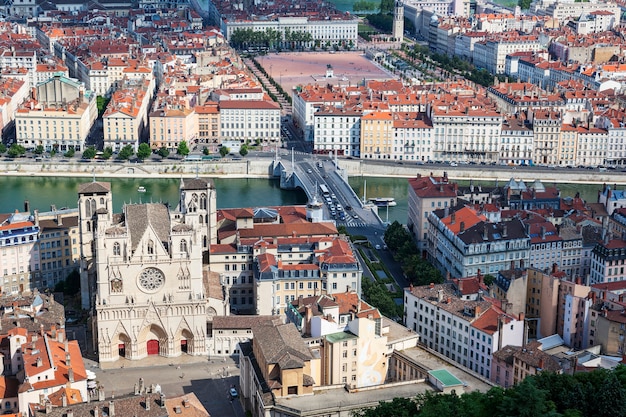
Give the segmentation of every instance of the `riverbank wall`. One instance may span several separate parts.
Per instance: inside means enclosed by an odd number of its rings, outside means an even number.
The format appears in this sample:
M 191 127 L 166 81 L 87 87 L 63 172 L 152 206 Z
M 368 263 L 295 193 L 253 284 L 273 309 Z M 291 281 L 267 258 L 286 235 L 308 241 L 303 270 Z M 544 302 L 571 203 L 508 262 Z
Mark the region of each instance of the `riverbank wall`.
M 40 176 L 150 178 L 175 178 L 199 176 L 222 178 L 272 178 L 272 158 L 264 157 L 255 157 L 238 160 L 192 162 L 188 161 L 175 161 L 132 163 L 128 162 L 120 163 L 111 161 L 101 162 L 84 162 L 70 160 L 66 162 L 54 161 L 37 162 L 25 159 L 18 159 L 11 161 L 0 161 L 0 174 L 15 176 Z M 440 176 L 446 173 L 450 179 L 457 180 L 492 181 L 507 181 L 511 178 L 527 181 L 541 180 L 545 182 L 593 184 L 626 184 L 626 173 L 613 171 L 599 172 L 594 170 L 542 169 L 537 168 L 480 166 L 464 167 L 445 167 L 429 165 L 393 164 L 385 164 L 374 161 L 339 159 L 339 165 L 352 177 L 387 177 L 408 178 L 420 175 L 424 176 L 433 175 Z

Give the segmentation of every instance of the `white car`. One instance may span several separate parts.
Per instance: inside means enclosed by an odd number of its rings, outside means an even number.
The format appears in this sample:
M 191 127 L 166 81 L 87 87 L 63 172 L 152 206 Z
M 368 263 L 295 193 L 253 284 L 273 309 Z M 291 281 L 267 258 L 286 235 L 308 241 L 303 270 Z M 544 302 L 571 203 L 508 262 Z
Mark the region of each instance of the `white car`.
M 233 398 L 237 398 L 238 397 L 238 393 L 236 389 L 236 388 L 232 387 L 234 388 L 230 388 L 229 392 L 231 397 Z
M 456 162 L 451 162 L 450 165 L 452 167 L 458 167 L 458 163 Z

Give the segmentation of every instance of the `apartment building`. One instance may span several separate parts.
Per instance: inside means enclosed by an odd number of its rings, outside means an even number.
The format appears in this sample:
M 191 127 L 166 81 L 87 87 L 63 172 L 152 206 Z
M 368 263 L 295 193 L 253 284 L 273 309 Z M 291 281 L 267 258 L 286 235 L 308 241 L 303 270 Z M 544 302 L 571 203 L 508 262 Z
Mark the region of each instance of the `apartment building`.
M 29 97 L 29 91 L 28 82 L 14 78 L 3 78 L 0 81 L 0 129 L 3 133 L 3 135 L 7 135 L 14 126 L 15 114 L 20 105 Z
M 360 265 L 353 253 L 349 243 L 338 238 L 320 240 L 317 246 L 308 250 L 312 252 L 315 248 L 315 255 L 309 262 L 305 263 L 301 260 L 297 262 L 291 261 L 289 255 L 285 256 L 279 252 L 275 254 L 269 250 L 255 257 L 254 268 L 254 295 L 257 314 L 283 314 L 289 307 L 290 303 L 301 295 L 332 294 L 345 291 L 346 287 L 355 292 L 360 291 L 360 284 L 362 272 Z M 298 246 L 290 245 L 292 251 Z
M 494 353 L 493 357 L 491 381 L 505 388 L 509 388 L 520 383 L 527 377 L 538 374 L 545 371 L 560 374 L 564 371 L 560 364 L 553 356 L 542 351 L 542 343 L 538 341 L 533 341 L 522 346 L 506 346 Z
M 432 123 L 433 128 L 432 149 L 434 160 L 457 161 L 493 162 L 498 161 L 501 141 L 500 136 L 503 117 L 496 109 L 485 102 L 468 100 L 464 102 L 456 101 L 451 97 L 442 97 L 442 99 L 429 105 L 426 112 Z
M 49 62 L 42 64 L 37 64 L 34 76 L 34 86 L 38 85 L 37 84 L 45 82 L 57 75 L 61 75 L 69 79 L 69 72 L 67 67 L 59 61 L 55 61 Z
M 448 273 L 453 277 L 464 277 L 476 275 L 479 269 L 484 273 L 495 274 L 500 270 L 512 267 L 522 267 L 528 264 L 530 248 L 530 239 L 522 222 L 518 219 L 496 223 L 489 222 L 484 215 L 469 207 L 463 207 L 432 211 L 428 214 L 427 249 L 429 258 L 438 269 L 444 274 Z
M 281 314 L 290 302 L 302 295 L 307 297 L 318 294 L 328 294 L 344 291 L 347 286 L 360 292 L 361 269 L 348 242 L 338 239 L 336 227 L 331 222 L 307 222 L 307 208 L 296 206 L 270 208 L 244 209 L 228 209 L 220 210 L 217 217 L 217 241 L 210 246 L 209 263 L 211 272 L 218 274 L 226 299 L 224 314 Z
M 531 165 L 533 156 L 533 132 L 532 127 L 528 124 L 522 114 L 517 116 L 506 116 L 503 122 L 500 141 L 501 139 L 499 158 L 499 163 L 505 164 L 522 165 L 520 164 Z
M 427 236 L 428 224 L 428 217 L 429 213 L 435 210 L 450 207 L 454 207 L 458 204 L 457 197 L 458 194 L 456 184 L 449 182 L 447 177 L 422 177 L 418 174 L 417 178 L 412 178 L 408 180 L 408 213 L 407 228 L 417 240 L 417 245 L 420 251 L 425 251 L 428 246 Z
M 363 110 L 355 109 L 338 108 L 331 106 L 326 106 L 314 113 L 314 119 L 313 152 L 321 154 L 330 154 L 359 157 L 360 153 L 361 131 L 361 118 L 363 114 Z
M 605 184 L 600 192 L 598 196 L 598 202 L 604 206 L 608 215 L 612 216 L 617 209 L 626 208 L 626 193 L 622 190 L 617 189 L 615 184 L 613 187 Z
M 393 143 L 391 159 L 401 161 L 416 161 L 420 164 L 434 159 L 431 142 L 433 129 L 432 123 L 424 113 L 410 112 L 405 113 L 394 113 L 393 132 Z
M 254 141 L 258 139 L 269 144 L 275 144 L 281 141 L 280 131 L 281 116 L 280 107 L 277 103 L 269 101 L 247 100 L 226 100 L 219 103 L 220 117 L 220 131 L 221 135 L 224 140 L 239 140 L 242 144 L 246 141 Z
M 405 325 L 420 334 L 420 342 L 461 365 L 466 367 L 486 378 L 491 378 L 493 353 L 507 345 L 522 346 L 524 336 L 524 317 L 505 312 L 495 304 L 485 300 L 478 293 L 473 300 L 459 298 L 458 284 L 432 284 L 428 286 L 412 287 L 404 290 L 404 315 Z
M 269 389 L 274 398 L 280 398 L 288 396 L 313 394 L 313 388 L 321 379 L 321 361 L 306 345 L 293 323 L 285 324 L 261 324 L 253 328 L 254 337 L 252 341 L 241 345 L 242 352 L 241 361 L 240 384 L 242 395 L 246 398 L 258 398 Z M 252 401 L 253 415 L 264 415 L 267 405 L 261 400 Z
M 16 213 L 0 215 L 0 270 L 2 274 L 2 279 L 0 283 L 0 289 L 3 294 L 16 294 L 33 289 L 33 276 L 39 268 L 40 253 L 37 241 L 40 227 L 35 223 L 35 218 L 28 213 Z
M 548 221 L 534 216 L 524 220 L 528 235 L 530 236 L 530 249 L 529 266 L 544 271 L 551 271 L 554 265 L 558 266 L 562 264 L 562 251 L 563 241 L 554 225 Z
M 190 148 L 196 143 L 198 132 L 196 122 L 198 118 L 193 108 L 189 108 L 182 105 L 169 106 L 149 113 L 150 135 L 149 144 L 154 149 L 166 148 L 171 152 L 176 150 L 181 142 L 186 142 Z
M 66 279 L 68 275 L 79 268 L 80 251 L 79 246 L 78 209 L 68 209 L 58 210 L 54 209 L 48 212 L 41 212 L 35 211 L 35 219 L 40 229 L 38 241 L 40 255 L 38 272 L 34 278 L 34 286 L 38 288 L 53 288 L 57 283 Z
M 519 35 L 516 31 L 499 34 L 491 37 L 484 41 L 476 43 L 474 47 L 474 63 L 477 67 L 487 69 L 490 73 L 500 74 L 505 72 L 506 56 L 512 53 L 527 51 L 539 51 L 543 47 L 537 35 Z
M 47 151 L 56 151 L 65 152 L 72 148 L 76 151 L 82 151 L 92 126 L 95 122 L 97 115 L 96 97 L 89 91 L 85 91 L 84 86 L 73 80 L 57 75 L 47 81 L 38 85 L 33 92 L 33 96 L 18 108 L 15 117 L 16 135 L 17 143 L 28 149 L 33 149 L 41 145 Z
M 154 80 L 145 79 L 140 81 L 126 79 L 118 90 L 113 93 L 103 115 L 104 148 L 109 147 L 116 153 L 128 144 L 136 151 L 148 125 L 148 112 L 154 90 Z
M 210 152 L 214 153 L 218 152 L 218 148 L 221 141 L 221 130 L 220 113 L 217 101 L 215 102 L 208 101 L 203 105 L 199 105 L 195 107 L 196 122 L 197 130 L 197 140 L 198 146 L 202 148 L 206 146 Z
M 611 239 L 605 238 L 605 241 L 598 243 L 592 251 L 591 268 L 589 279 L 589 284 L 607 283 L 624 280 L 626 276 L 625 270 L 626 252 L 626 241 L 619 239 Z
M 557 308 L 557 314 L 556 333 L 562 337 L 566 345 L 579 349 L 583 349 L 588 346 L 592 346 L 593 342 L 589 343 L 589 330 L 590 318 L 595 313 L 591 310 L 592 304 L 590 294 L 591 287 L 582 284 L 582 279 L 573 280 L 561 279 L 559 285 L 559 290 Z
M 87 377 L 86 368 L 81 355 L 79 344 L 76 340 L 68 341 L 64 329 L 57 329 L 54 325 L 49 332 L 42 331 L 37 334 L 28 334 L 15 329 L 19 335 L 19 341 L 15 342 L 12 358 L 18 362 L 17 378 L 23 383 L 27 381 L 31 388 L 18 394 L 18 405 L 20 411 L 28 410 L 31 404 L 40 402 L 40 396 L 45 395 L 54 398 L 56 394 L 59 398 L 66 391 L 66 400 L 73 397 L 67 393 L 71 392 L 75 397 L 75 402 L 88 402 Z
M 326 106 L 341 107 L 348 98 L 347 93 L 335 90 L 332 86 L 322 87 L 315 85 L 307 85 L 298 90 L 294 90 L 293 97 L 293 120 L 295 127 L 303 133 L 304 140 L 308 142 L 312 142 L 314 138 L 315 123 L 314 114 L 321 108 Z
M 310 347 L 321 356 L 323 365 L 320 385 L 334 385 L 343 384 L 355 389 L 384 384 L 387 373 L 387 336 L 383 333 L 382 316 L 378 310 L 362 300 L 354 290 L 339 293 L 299 298 L 291 302 L 286 313 L 288 321 L 294 323 L 306 338 Z
M 534 110 L 531 115 L 530 119 L 533 126 L 534 155 L 533 160 L 536 164 L 556 165 L 560 164 L 558 157 L 559 141 L 562 124 L 562 120 L 560 112 L 548 110 Z
M 600 114 L 596 119 L 595 127 L 607 130 L 607 145 L 605 149 L 606 155 L 606 159 L 603 164 L 618 166 L 626 165 L 626 113 L 615 109 L 607 109 L 605 112 Z
M 390 159 L 394 136 L 393 127 L 393 116 L 391 112 L 387 111 L 377 111 L 364 115 L 361 119 L 361 133 L 360 154 L 362 158 L 369 159 Z

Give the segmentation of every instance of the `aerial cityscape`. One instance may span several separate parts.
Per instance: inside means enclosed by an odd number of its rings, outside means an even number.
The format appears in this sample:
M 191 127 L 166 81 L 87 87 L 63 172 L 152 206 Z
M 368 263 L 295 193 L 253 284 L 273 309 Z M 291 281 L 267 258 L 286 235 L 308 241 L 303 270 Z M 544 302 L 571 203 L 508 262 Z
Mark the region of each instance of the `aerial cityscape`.
M 220 0 L 13 0 L 0 3 L 0 272 L 0 353 L 4 364 L 0 382 L 0 413 L 11 416 L 105 417 L 228 416 L 242 417 L 515 416 L 626 416 L 626 25 L 626 3 L 620 0 L 264 0 L 235 2 Z

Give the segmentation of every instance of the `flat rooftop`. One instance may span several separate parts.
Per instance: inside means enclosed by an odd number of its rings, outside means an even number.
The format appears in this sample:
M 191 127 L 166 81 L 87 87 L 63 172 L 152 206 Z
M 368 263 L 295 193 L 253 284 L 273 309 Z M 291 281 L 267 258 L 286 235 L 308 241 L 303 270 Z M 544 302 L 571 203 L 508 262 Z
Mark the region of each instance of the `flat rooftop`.
M 495 385 L 488 382 L 476 374 L 470 372 L 458 364 L 453 364 L 447 361 L 442 360 L 437 356 L 430 353 L 421 347 L 417 347 L 403 350 L 400 353 L 410 358 L 415 362 L 420 364 L 425 368 L 429 370 L 445 370 L 465 384 L 464 392 L 468 393 L 473 391 L 486 392 Z
M 326 414 L 334 414 L 329 411 L 341 407 L 342 410 L 351 409 L 357 409 L 376 406 L 382 401 L 390 401 L 394 398 L 398 397 L 405 398 L 413 398 L 417 395 L 428 391 L 437 392 L 428 382 L 409 382 L 411 383 L 393 384 L 382 388 L 361 390 L 361 391 L 349 393 L 343 388 L 338 388 L 316 391 L 314 395 L 304 395 L 286 398 L 277 398 L 275 402 L 277 406 L 281 406 L 299 410 L 302 415 L 308 415 L 313 412 Z M 323 410 L 329 410 L 327 413 Z
M 443 386 L 448 387 L 463 385 L 463 384 L 460 380 L 445 369 L 438 370 L 430 371 L 428 373 L 441 382 Z

